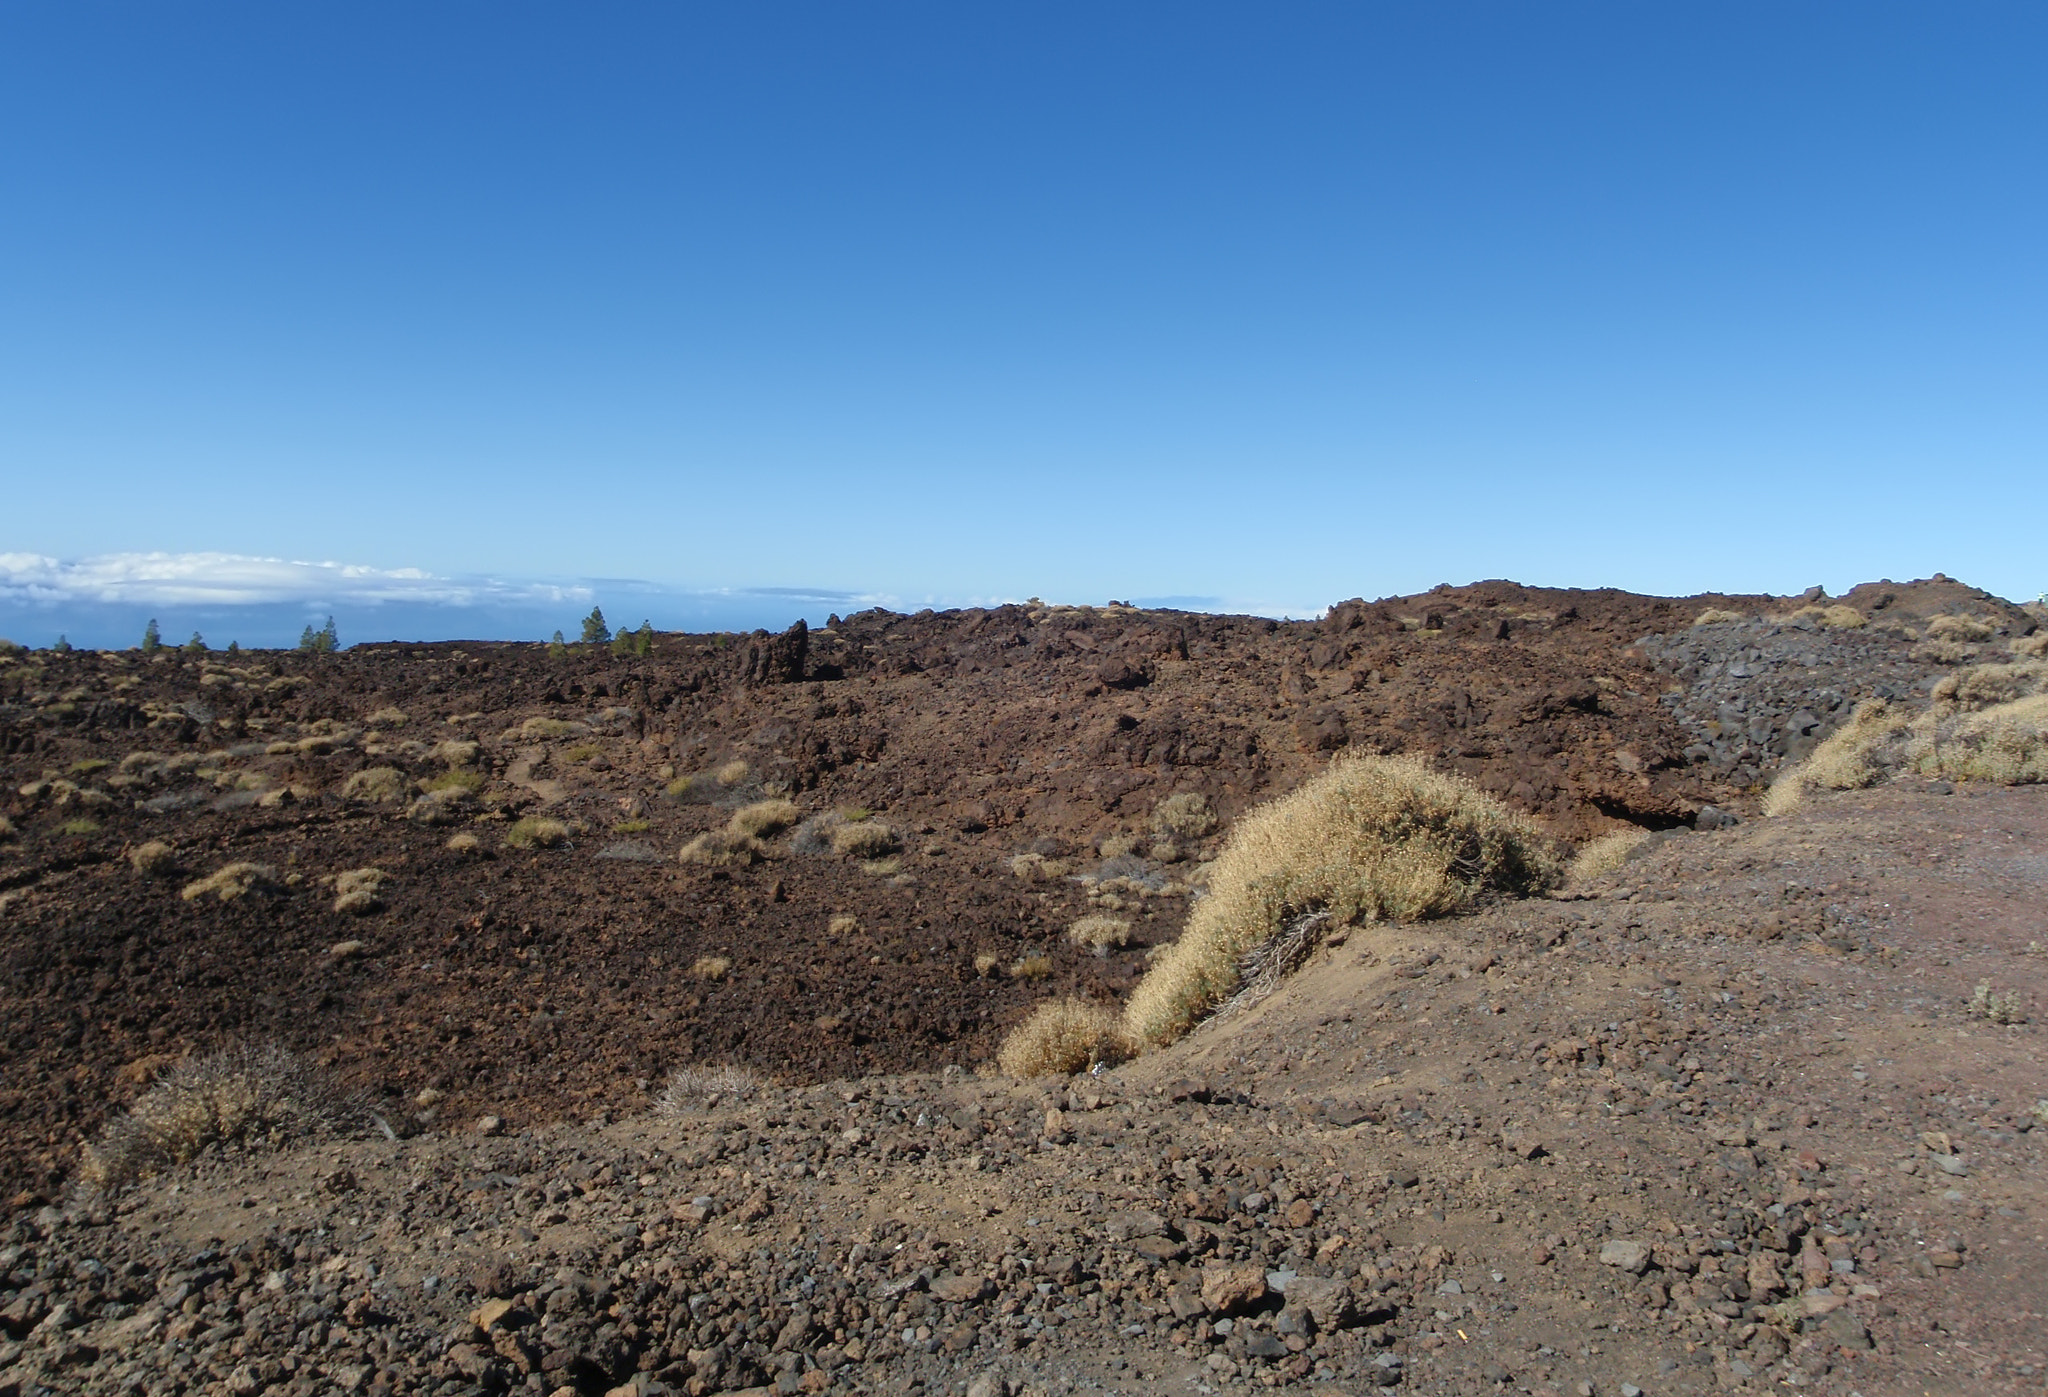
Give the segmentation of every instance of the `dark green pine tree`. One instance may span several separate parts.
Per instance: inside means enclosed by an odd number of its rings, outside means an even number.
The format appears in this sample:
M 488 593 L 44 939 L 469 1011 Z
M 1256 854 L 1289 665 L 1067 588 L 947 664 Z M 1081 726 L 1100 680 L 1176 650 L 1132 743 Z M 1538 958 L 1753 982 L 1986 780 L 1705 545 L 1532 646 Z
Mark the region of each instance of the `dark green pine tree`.
M 157 620 L 153 617 L 147 624 L 143 637 L 141 647 L 144 653 L 155 653 L 162 648 L 161 634 Z
M 593 611 L 582 622 L 581 641 L 586 644 L 603 644 L 610 640 L 611 634 L 600 607 L 593 606 Z

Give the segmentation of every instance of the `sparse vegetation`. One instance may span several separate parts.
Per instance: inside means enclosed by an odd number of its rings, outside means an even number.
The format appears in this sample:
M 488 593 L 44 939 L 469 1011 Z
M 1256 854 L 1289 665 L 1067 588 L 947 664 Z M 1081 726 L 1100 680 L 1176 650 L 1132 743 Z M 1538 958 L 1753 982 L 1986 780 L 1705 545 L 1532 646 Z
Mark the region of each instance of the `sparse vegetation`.
M 1570 863 L 1567 880 L 1572 883 L 1586 883 L 1613 872 L 1622 866 L 1632 854 L 1649 839 L 1649 832 L 1639 828 L 1629 828 L 1610 832 L 1597 837 L 1581 847 Z
M 1998 1025 L 2009 1025 L 2025 1023 L 2028 1017 L 2025 1007 L 2016 994 L 1997 992 L 1989 980 L 1978 982 L 1966 1009 L 1970 1015 Z
M 1971 643 L 1977 643 L 1990 639 L 1994 632 L 1994 627 L 1980 618 L 1957 614 L 1950 614 L 1932 617 L 1923 633 L 1929 639 Z
M 59 824 L 53 833 L 65 837 L 80 837 L 98 832 L 101 827 L 98 822 L 88 817 L 75 817 Z
M 587 732 L 589 728 L 584 724 L 573 721 L 537 716 L 526 720 L 511 732 L 511 736 L 526 741 L 559 739 Z
M 1917 713 L 1881 698 L 1859 705 L 1848 722 L 1773 785 L 1763 806 L 1767 815 L 1781 815 L 1798 808 L 1814 789 L 1850 790 L 1868 787 L 1901 774 L 2010 785 L 2048 782 L 2048 664 L 2029 663 L 1972 667 L 1944 679 L 1934 690 L 1928 707 Z
M 334 1129 L 346 1111 L 341 1097 L 314 1065 L 277 1046 L 231 1049 L 208 1057 L 187 1059 L 173 1066 L 83 1154 L 78 1175 L 87 1187 L 105 1193 L 192 1160 L 215 1145 L 276 1146 Z
M 728 827 L 733 832 L 762 839 L 773 837 L 794 826 L 800 818 L 798 807 L 789 799 L 777 798 L 756 802 L 743 807 L 732 815 Z
M 1857 629 L 1867 625 L 1867 618 L 1861 613 L 1846 605 L 1838 604 L 1819 609 L 1818 621 L 1824 628 L 1840 630 Z
M 296 649 L 303 653 L 322 654 L 334 653 L 339 649 L 338 638 L 334 617 L 330 615 L 322 628 L 316 631 L 309 623 L 303 630 Z
M 678 862 L 714 867 L 750 866 L 767 858 L 770 852 L 768 846 L 759 838 L 728 828 L 701 833 L 684 844 L 678 853 Z
M 506 831 L 503 842 L 508 846 L 517 849 L 548 849 L 557 847 L 569 841 L 569 829 L 563 821 L 546 817 L 528 816 L 515 821 Z
M 1129 943 L 1131 927 L 1129 921 L 1100 915 L 1091 915 L 1079 919 L 1068 926 L 1067 937 L 1071 943 L 1098 956 L 1104 956 L 1112 949 L 1120 949 Z
M 450 792 L 459 792 L 473 795 L 483 789 L 487 783 L 487 778 L 474 768 L 457 767 L 418 782 L 418 789 L 427 794 Z
M 408 783 L 404 773 L 396 768 L 386 766 L 368 768 L 355 772 L 344 782 L 341 793 L 344 799 L 368 803 L 383 804 L 393 803 L 406 797 Z
M 1748 619 L 1743 614 L 1721 608 L 1708 608 L 1700 613 L 1693 622 L 1694 627 L 1702 627 L 1742 622 Z
M 384 905 L 380 893 L 390 875 L 374 866 L 345 871 L 337 876 L 335 882 L 336 899 L 333 906 L 334 912 L 362 916 L 381 910 Z
M 662 1095 L 657 1101 L 654 1114 L 665 1119 L 673 1119 L 708 1109 L 724 1099 L 743 1099 L 760 1089 L 760 1079 L 748 1069 L 732 1066 L 699 1067 L 689 1066 L 676 1068 L 669 1075 Z
M 1018 958 L 1011 966 L 1009 972 L 1011 978 L 1021 980 L 1039 980 L 1051 976 L 1054 967 L 1050 957 L 1043 955 L 1029 955 Z
M 720 955 L 711 955 L 698 958 L 692 965 L 689 973 L 695 979 L 708 982 L 718 982 L 724 980 L 730 972 L 733 964 L 731 957 Z
M 147 877 L 160 878 L 176 872 L 177 862 L 175 851 L 169 843 L 152 839 L 130 851 L 129 860 L 135 871 Z
M 1027 882 L 1054 881 L 1068 876 L 1072 869 L 1064 860 L 1050 859 L 1035 852 L 1028 852 L 1014 857 L 1009 861 L 1009 867 L 1013 875 Z
M 880 821 L 870 819 L 839 825 L 832 829 L 830 839 L 832 849 L 839 855 L 870 861 L 878 860 L 900 849 L 901 841 L 895 830 Z
M 388 706 L 374 711 L 365 717 L 363 721 L 368 728 L 375 730 L 395 729 L 406 726 L 410 720 L 407 714 L 397 708 Z
M 858 918 L 848 914 L 835 914 L 828 919 L 827 935 L 833 938 L 848 936 L 858 931 L 860 924 Z
M 458 854 L 469 855 L 480 853 L 483 848 L 482 843 L 474 833 L 464 831 L 451 836 L 444 846 L 447 850 Z
M 1132 1055 L 1132 1043 L 1125 1037 L 1119 1013 L 1110 1006 L 1074 997 L 1044 1002 L 1006 1038 L 998 1054 L 998 1064 L 1005 1073 L 1016 1078 L 1084 1072 L 1098 1064 L 1114 1064 Z
M 187 902 L 212 894 L 223 902 L 234 901 L 253 892 L 272 890 L 280 885 L 276 870 L 272 866 L 250 862 L 231 862 L 204 878 L 188 884 L 181 890 L 181 898 Z
M 744 759 L 733 759 L 716 768 L 715 778 L 719 785 L 730 787 L 748 780 L 752 773 L 750 765 Z
M 1527 894 L 1554 884 L 1561 870 L 1537 827 L 1461 778 L 1432 771 L 1416 758 L 1359 757 L 1340 760 L 1294 793 L 1261 807 L 1238 822 L 1210 876 L 1211 895 L 1194 906 L 1182 936 L 1161 956 L 1130 997 L 1124 1029 L 1134 1041 L 1163 1046 L 1183 1034 L 1238 987 L 1240 960 L 1253 948 L 1307 912 L 1328 912 L 1335 923 L 1382 920 L 1411 921 L 1456 911 L 1489 892 Z
M 1193 840 L 1205 837 L 1217 828 L 1218 820 L 1206 797 L 1198 792 L 1180 792 L 1167 797 L 1158 803 L 1152 814 L 1152 826 L 1158 834 L 1184 840 Z
M 985 978 L 994 973 L 1001 964 L 1001 957 L 994 952 L 984 951 L 977 953 L 972 960 L 977 977 Z

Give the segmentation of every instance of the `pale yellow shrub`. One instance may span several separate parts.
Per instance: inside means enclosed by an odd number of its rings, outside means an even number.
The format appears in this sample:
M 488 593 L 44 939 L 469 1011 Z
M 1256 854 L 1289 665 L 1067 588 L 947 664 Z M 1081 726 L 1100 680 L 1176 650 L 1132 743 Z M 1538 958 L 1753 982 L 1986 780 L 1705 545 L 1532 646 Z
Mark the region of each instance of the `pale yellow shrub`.
M 1071 943 L 1098 956 L 1105 956 L 1110 949 L 1120 949 L 1130 942 L 1130 923 L 1125 920 L 1096 915 L 1080 918 L 1069 926 L 1066 936 Z
M 1290 922 L 1310 912 L 1327 912 L 1337 921 L 1410 921 L 1457 911 L 1488 891 L 1526 894 L 1555 884 L 1560 872 L 1557 859 L 1535 825 L 1460 777 L 1434 772 L 1417 758 L 1342 757 L 1298 790 L 1239 819 L 1210 875 L 1210 895 L 1193 906 L 1183 934 L 1159 959 L 1136 988 L 1126 1009 L 1125 1030 L 1131 1040 L 1162 1045 L 1176 1039 L 1237 988 L 1240 960 Z
M 897 851 L 901 846 L 900 838 L 890 826 L 879 821 L 870 819 L 836 825 L 829 833 L 833 851 L 843 856 L 875 861 Z
M 1977 617 L 1950 614 L 1933 617 L 1927 625 L 1924 634 L 1929 639 L 1974 643 L 1988 640 L 1994 632 L 1993 626 Z
M 191 901 L 213 893 L 223 902 L 236 900 L 253 892 L 278 886 L 277 872 L 273 867 L 251 862 L 234 862 L 224 866 L 205 878 L 187 884 L 181 891 L 181 899 Z
M 1009 974 L 1013 978 L 1023 980 L 1037 980 L 1049 977 L 1053 970 L 1053 963 L 1050 957 L 1042 955 L 1027 955 L 1016 960 L 1010 968 Z
M 1181 792 L 1166 797 L 1155 806 L 1150 820 L 1156 833 L 1192 840 L 1206 836 L 1217 828 L 1218 820 L 1206 797 L 1198 792 Z
M 1838 604 L 1820 610 L 1818 620 L 1823 627 L 1830 629 L 1856 629 L 1867 625 L 1867 618 L 1861 613 L 1846 605 Z
M 976 976 L 985 978 L 997 970 L 1000 964 L 1001 957 L 993 952 L 983 951 L 977 953 L 973 960 Z
M 752 773 L 748 763 L 741 759 L 733 759 L 718 767 L 714 774 L 718 784 L 725 786 L 733 786 L 745 781 Z
M 1073 998 L 1044 1002 L 1003 1041 L 997 1063 L 1006 1074 L 1018 1078 L 1084 1072 L 1098 1064 L 1113 1064 L 1133 1055 L 1116 1010 L 1110 1006 Z
M 837 914 L 829 917 L 827 929 L 828 936 L 835 938 L 851 935 L 859 930 L 860 924 L 858 918 L 849 914 Z
M 1009 867 L 1013 875 L 1027 882 L 1054 881 L 1067 876 L 1071 870 L 1071 866 L 1062 860 L 1048 858 L 1036 853 L 1025 853 L 1013 857 L 1009 862 Z
M 342 1107 L 334 1089 L 310 1063 L 275 1046 L 255 1049 L 239 1048 L 173 1065 L 127 1114 L 111 1123 L 101 1139 L 84 1150 L 78 1174 L 88 1188 L 105 1192 L 191 1160 L 214 1144 L 266 1145 L 273 1147 L 332 1128 Z
M 763 860 L 770 851 L 764 843 L 753 836 L 728 829 L 721 829 L 700 834 L 686 843 L 678 852 L 678 862 L 713 867 L 750 866 Z
M 408 715 L 395 707 L 385 707 L 371 713 L 363 719 L 365 726 L 374 730 L 393 729 L 405 726 L 410 721 Z
M 341 793 L 344 799 L 381 804 L 394 802 L 404 797 L 409 786 L 404 773 L 393 767 L 374 767 L 355 772 L 344 782 Z
M 172 845 L 162 841 L 150 840 L 130 852 L 129 859 L 134 870 L 148 877 L 166 877 L 175 871 L 178 862 Z
M 698 958 L 693 964 L 690 971 L 692 977 L 701 981 L 714 982 L 722 981 L 730 973 L 733 963 L 731 957 L 720 955 L 712 955 Z
M 545 817 L 527 816 L 513 823 L 504 834 L 504 844 L 515 849 L 553 848 L 566 843 L 569 837 L 568 825 L 559 820 Z
M 536 716 L 526 720 L 516 728 L 508 731 L 507 737 L 528 741 L 560 739 L 589 732 L 589 727 L 584 723 L 541 716 Z
M 2014 654 L 2026 658 L 2039 658 L 2048 657 L 2048 629 L 2042 629 L 2029 636 L 2018 638 L 2011 641 L 2009 647 Z
M 1909 767 L 1924 776 L 2012 785 L 2048 782 L 2048 692 L 1979 710 L 1948 715 L 1932 713 L 1916 724 L 1908 753 Z
M 1708 608 L 1700 613 L 1693 623 L 1694 627 L 1701 627 L 1742 622 L 1748 619 L 1743 614 L 1724 609 Z
M 800 817 L 800 812 L 794 802 L 786 799 L 769 799 L 747 805 L 734 813 L 727 824 L 732 833 L 759 838 L 774 837 L 796 824 Z
M 465 855 L 474 855 L 482 850 L 482 843 L 475 834 L 465 831 L 451 836 L 444 846 L 448 851 Z
M 1916 715 L 1877 699 L 1859 706 L 1849 724 L 1825 741 L 1806 762 L 1779 779 L 1766 799 L 1765 814 L 1781 814 L 1796 808 L 1812 788 L 1849 790 L 1871 786 L 1900 773 L 2010 785 L 2048 782 L 2048 691 L 2035 691 L 2000 703 L 1984 700 L 2040 683 L 2039 676 L 2001 675 L 1999 670 L 2023 668 L 1987 666 L 1952 677 L 1937 689 L 1937 701 Z
M 1098 846 L 1099 855 L 1106 860 L 1121 858 L 1130 855 L 1140 848 L 1141 842 L 1137 837 L 1126 834 L 1113 834 L 1102 839 Z
M 1567 878 L 1571 883 L 1586 883 L 1613 872 L 1624 864 L 1632 853 L 1649 839 L 1648 832 L 1638 827 L 1610 832 L 1597 837 L 1581 847 L 1570 863 Z
M 479 744 L 473 741 L 458 739 L 449 739 L 437 743 L 429 752 L 429 756 L 452 767 L 465 767 L 476 763 L 480 750 Z
M 1940 679 L 1930 694 L 1937 703 L 1950 703 L 1967 712 L 2009 702 L 2037 693 L 2048 692 L 2048 662 L 2022 661 L 2014 663 L 1972 666 Z
M 383 904 L 379 891 L 390 876 L 382 870 L 372 866 L 342 872 L 335 879 L 336 898 L 333 908 L 334 912 L 356 915 L 366 915 L 381 909 Z

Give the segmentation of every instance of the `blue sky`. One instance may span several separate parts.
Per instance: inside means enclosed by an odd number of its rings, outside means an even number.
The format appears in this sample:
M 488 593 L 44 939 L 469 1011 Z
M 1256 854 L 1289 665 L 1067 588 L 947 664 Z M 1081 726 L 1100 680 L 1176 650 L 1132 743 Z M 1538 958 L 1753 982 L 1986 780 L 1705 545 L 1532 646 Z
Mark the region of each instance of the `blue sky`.
M 1273 613 L 1488 576 L 1655 591 L 1794 590 L 1945 571 L 2014 597 L 2048 588 L 2038 516 L 2048 468 L 2048 12 L 2037 5 L 531 5 L 74 5 L 0 8 L 0 555 L 0 624 L 23 639 L 97 606 L 172 608 L 173 592 L 64 590 L 150 553 L 277 559 L 463 579 L 490 595 L 629 577 L 651 598 L 756 598 L 761 622 L 825 607 L 766 587 L 913 606 L 1005 598 L 1185 598 Z M 355 599 L 341 583 L 267 598 L 309 612 Z

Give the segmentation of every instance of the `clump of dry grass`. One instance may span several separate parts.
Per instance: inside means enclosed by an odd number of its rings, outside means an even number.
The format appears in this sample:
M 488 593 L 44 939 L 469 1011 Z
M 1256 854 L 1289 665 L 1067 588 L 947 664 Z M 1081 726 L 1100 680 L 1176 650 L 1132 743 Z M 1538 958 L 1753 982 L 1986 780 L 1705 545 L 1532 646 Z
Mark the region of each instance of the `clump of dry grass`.
M 375 866 L 343 871 L 335 880 L 336 899 L 333 906 L 334 912 L 360 916 L 370 914 L 382 909 L 384 904 L 380 894 L 381 888 L 389 879 L 389 875 Z
M 791 800 L 778 798 L 759 801 L 743 807 L 731 816 L 727 826 L 731 831 L 761 839 L 770 838 L 794 826 L 800 818 L 798 807 Z
M 588 726 L 580 722 L 537 716 L 528 719 L 505 734 L 508 738 L 531 741 L 540 740 L 554 740 L 589 732 Z
M 1009 973 L 1012 979 L 1027 980 L 1037 980 L 1049 977 L 1053 970 L 1053 963 L 1050 957 L 1043 955 L 1027 955 L 1019 958 L 1010 966 Z
M 998 1064 L 1006 1074 L 1018 1078 L 1084 1072 L 1099 1064 L 1115 1064 L 1133 1055 L 1133 1044 L 1126 1038 L 1118 1012 L 1111 1006 L 1075 998 L 1046 1001 L 1006 1038 L 998 1054 Z
M 341 793 L 344 799 L 369 803 L 392 803 L 404 797 L 408 783 L 404 773 L 393 767 L 384 766 L 363 769 L 354 773 L 344 782 Z
M 733 963 L 730 957 L 722 955 L 712 955 L 698 958 L 693 964 L 689 972 L 693 978 L 713 983 L 721 981 L 730 973 Z
M 835 938 L 850 935 L 858 931 L 860 924 L 858 918 L 849 914 L 835 914 L 828 920 L 827 935 Z
M 466 831 L 455 834 L 448 839 L 444 847 L 451 852 L 464 855 L 476 855 L 484 849 L 482 843 L 475 834 Z
M 129 852 L 129 860 L 135 871 L 148 877 L 158 878 L 168 876 L 177 870 L 177 854 L 170 844 L 160 840 L 150 840 Z
M 840 823 L 830 831 L 830 843 L 834 852 L 843 856 L 867 860 L 878 860 L 901 849 L 901 841 L 896 831 L 885 823 L 871 819 Z
M 1990 639 L 1994 632 L 1994 626 L 1977 617 L 1955 614 L 1935 616 L 1927 624 L 1924 634 L 1928 639 L 1972 643 L 1977 643 Z
M 719 785 L 728 787 L 737 785 L 747 780 L 753 774 L 749 765 L 744 759 L 733 759 L 721 765 L 714 773 L 715 778 Z
M 1999 1025 L 2025 1024 L 2029 1017 L 2025 1005 L 2017 994 L 2012 992 L 2001 993 L 1994 989 L 1992 982 L 1985 980 L 1977 983 L 1971 999 L 1966 1006 L 1966 1013 Z
M 85 1149 L 79 1171 L 83 1184 L 105 1193 L 193 1159 L 216 1144 L 276 1146 L 333 1129 L 345 1111 L 341 1097 L 312 1064 L 280 1047 L 238 1047 L 204 1058 L 189 1058 L 171 1067 L 126 1115 L 111 1123 L 99 1141 Z
M 2023 658 L 2039 658 L 2048 657 L 2048 628 L 2038 631 L 2032 635 L 2012 640 L 2008 645 L 2012 653 Z
M 1585 883 L 1606 875 L 1621 867 L 1633 852 L 1643 845 L 1649 838 L 1648 832 L 1638 827 L 1610 832 L 1597 837 L 1581 847 L 1568 866 L 1567 881 L 1574 883 Z
M 1133 854 L 1141 847 L 1141 841 L 1134 835 L 1120 833 L 1106 836 L 1096 846 L 1101 859 L 1110 860 L 1124 858 Z
M 374 730 L 393 729 L 405 726 L 410 720 L 407 714 L 394 707 L 385 707 L 372 712 L 363 719 L 365 726 Z
M 1198 792 L 1181 792 L 1166 797 L 1155 806 L 1151 818 L 1152 827 L 1158 834 L 1189 840 L 1201 838 L 1213 832 L 1218 826 L 1218 820 L 1206 797 Z
M 463 767 L 473 765 L 478 759 L 480 748 L 477 742 L 460 739 L 448 739 L 437 744 L 427 753 L 432 759 L 440 761 L 451 767 Z
M 541 848 L 554 848 L 567 842 L 570 832 L 563 821 L 545 817 L 527 816 L 516 821 L 505 831 L 504 842 L 507 846 L 518 849 Z
M 669 1074 L 662 1096 L 656 1101 L 655 1112 L 659 1118 L 674 1119 L 715 1107 L 722 1099 L 743 1099 L 760 1089 L 761 1081 L 751 1070 L 735 1066 L 690 1066 L 676 1068 Z
M 454 767 L 446 771 L 420 781 L 417 788 L 429 795 L 446 792 L 459 792 L 466 795 L 473 795 L 483 789 L 488 780 L 482 772 L 470 767 Z
M 1078 919 L 1068 927 L 1067 936 L 1071 943 L 1098 956 L 1106 956 L 1109 950 L 1122 948 L 1129 943 L 1131 930 L 1129 921 L 1100 915 L 1092 915 Z
M 187 884 L 181 891 L 181 899 L 192 901 L 213 893 L 222 902 L 234 901 L 252 892 L 273 889 L 279 885 L 276 869 L 271 866 L 249 862 L 234 862 L 226 865 L 204 878 Z
M 678 853 L 678 862 L 712 867 L 751 866 L 765 859 L 770 853 L 768 846 L 756 837 L 727 828 L 699 834 L 684 844 Z
M 1841 630 L 1862 628 L 1867 624 L 1867 618 L 1853 608 L 1842 604 L 1836 604 L 1819 610 L 1818 621 L 1824 628 Z
M 1715 608 L 1708 608 L 1700 613 L 1693 622 L 1694 628 L 1742 622 L 1748 619 L 1745 615 L 1730 610 Z
M 1858 706 L 1849 723 L 1825 740 L 1805 762 L 1784 774 L 1767 794 L 1764 813 L 1778 816 L 1798 808 L 1814 789 L 1850 790 L 1868 787 L 1901 774 L 2008 785 L 2048 782 L 2048 665 L 2028 664 L 1975 667 L 1944 679 L 1934 690 L 1930 705 L 1916 714 L 1896 704 L 1876 699 Z
M 994 952 L 982 951 L 974 955 L 973 964 L 977 977 L 986 978 L 997 970 L 1001 962 L 1001 957 Z
M 1071 871 L 1071 866 L 1063 860 L 1048 858 L 1033 851 L 1014 856 L 1009 862 L 1009 867 L 1013 875 L 1027 882 L 1054 881 L 1067 876 Z
M 1327 912 L 1339 924 L 1363 920 L 1411 921 L 1458 911 L 1489 891 L 1523 895 L 1553 885 L 1560 875 L 1558 861 L 1536 826 L 1460 777 L 1434 772 L 1416 758 L 1359 757 L 1342 759 L 1294 793 L 1261 807 L 1238 822 L 1210 875 L 1210 895 L 1194 906 L 1181 938 L 1165 951 L 1137 987 L 1127 1007 L 1124 1030 L 1133 1041 L 1163 1045 L 1179 1037 L 1236 989 L 1246 953 L 1306 913 Z

